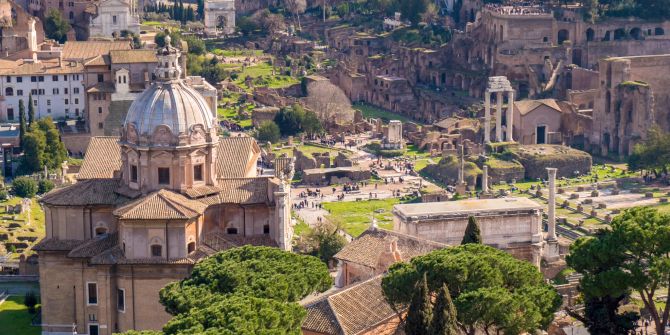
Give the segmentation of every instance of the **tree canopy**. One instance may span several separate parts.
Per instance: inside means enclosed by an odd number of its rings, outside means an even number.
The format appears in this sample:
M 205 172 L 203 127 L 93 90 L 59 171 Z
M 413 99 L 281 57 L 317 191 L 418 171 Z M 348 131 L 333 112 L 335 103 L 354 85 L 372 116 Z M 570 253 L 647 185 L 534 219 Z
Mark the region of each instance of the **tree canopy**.
M 315 257 L 296 254 L 269 247 L 244 246 L 216 254 L 202 261 L 195 266 L 189 278 L 168 285 L 160 291 L 160 301 L 165 307 L 167 312 L 176 316 L 164 326 L 163 332 L 170 335 L 195 334 L 300 334 L 300 326 L 306 312 L 297 302 L 311 293 L 326 291 L 333 283 L 325 264 Z
M 44 21 L 44 30 L 47 37 L 56 41 L 60 43 L 64 43 L 67 39 L 67 33 L 70 29 L 70 25 L 67 20 L 64 19 L 61 14 L 57 9 L 52 8 L 48 12 Z
M 461 244 L 465 244 L 474 243 L 479 244 L 483 243 L 480 230 L 475 217 L 471 215 L 468 219 L 468 223 L 466 227 L 465 233 Z
M 280 129 L 275 122 L 270 121 L 266 121 L 260 125 L 256 131 L 256 139 L 262 142 L 267 142 L 274 143 L 278 142 L 281 136 Z
M 20 162 L 19 173 L 24 174 L 28 174 L 42 171 L 45 166 L 50 169 L 54 169 L 59 168 L 63 161 L 67 160 L 67 151 L 58 131 L 50 117 L 46 117 L 39 120 L 30 127 L 28 132 L 25 133 L 23 140 L 23 156 Z
M 545 283 L 542 274 L 530 263 L 518 260 L 505 252 L 480 244 L 468 244 L 435 251 L 412 259 L 410 263 L 397 263 L 391 266 L 387 276 L 383 278 L 382 287 L 387 301 L 393 306 L 407 306 L 412 298 L 413 288 L 425 273 L 430 292 L 436 292 L 442 288 L 444 284 L 448 284 L 451 297 L 456 308 L 458 326 L 461 331 L 471 335 L 478 330 L 490 331 L 496 329 L 508 334 L 515 334 L 547 327 L 553 319 L 553 314 L 560 306 L 562 300 L 553 287 Z M 433 311 L 434 314 L 442 311 Z
M 636 315 L 616 313 L 620 303 L 632 290 L 637 292 L 655 324 L 657 333 L 663 333 L 670 311 L 670 298 L 667 294 L 667 289 L 670 285 L 670 215 L 660 213 L 655 209 L 647 207 L 628 209 L 613 219 L 609 230 L 601 230 L 593 237 L 579 239 L 571 247 L 571 253 L 567 259 L 569 265 L 585 276 L 580 281 L 581 289 L 586 298 L 594 298 L 597 305 L 592 307 L 598 312 L 584 317 L 595 326 L 603 327 L 603 315 L 608 316 L 608 329 L 629 329 L 636 319 Z M 661 299 L 661 303 L 657 303 L 656 299 Z
M 651 172 L 657 176 L 663 172 L 667 171 L 667 167 L 670 163 L 670 134 L 663 132 L 657 125 L 648 130 L 647 136 L 644 142 L 636 145 L 633 150 L 633 152 L 628 158 L 628 168 L 634 171 L 645 170 Z

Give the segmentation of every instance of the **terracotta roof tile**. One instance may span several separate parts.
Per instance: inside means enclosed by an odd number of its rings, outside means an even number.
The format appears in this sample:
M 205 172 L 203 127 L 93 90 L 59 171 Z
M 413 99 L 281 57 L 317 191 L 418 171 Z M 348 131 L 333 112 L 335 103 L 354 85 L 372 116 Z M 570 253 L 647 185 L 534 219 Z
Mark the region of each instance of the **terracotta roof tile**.
M 260 149 L 254 138 L 249 137 L 231 137 L 227 138 L 221 138 L 219 143 L 217 161 L 216 166 L 218 178 L 237 178 L 246 177 L 246 173 L 252 168 L 255 169 L 256 160 L 252 160 L 252 153 L 259 153 Z
M 118 243 L 118 233 L 111 233 L 113 234 L 108 234 L 91 239 L 73 249 L 68 253 L 68 257 L 79 258 L 86 258 L 95 256 L 117 245 Z
M 72 64 L 68 63 L 61 66 L 57 62 L 51 61 L 47 61 L 35 63 L 31 62 L 25 62 L 22 60 L 14 62 L 14 66 L 4 68 L 0 70 L 0 74 L 5 75 L 45 75 L 62 74 L 79 73 L 83 72 L 83 65 L 77 62 Z
M 340 335 L 361 334 L 386 321 L 397 317 L 396 313 L 386 301 L 381 286 L 382 276 L 378 276 L 365 281 L 306 305 L 307 315 L 301 329 L 327 334 Z
M 391 242 L 395 241 L 398 249 L 404 261 L 430 252 L 434 250 L 447 247 L 447 245 L 379 228 L 375 229 L 368 229 L 337 253 L 334 258 L 341 260 L 363 265 L 372 268 L 376 268 L 382 253 L 387 252 Z
M 270 184 L 272 178 L 266 177 L 254 177 L 248 178 L 223 179 L 219 180 L 219 185 L 220 191 L 215 194 L 198 199 L 200 201 L 205 204 L 210 205 L 226 203 L 245 204 L 272 203 L 272 200 L 269 195 L 269 190 Z
M 120 171 L 122 163 L 120 146 L 118 144 L 118 137 L 108 136 L 101 136 L 97 137 L 92 137 L 88 146 L 81 169 L 77 177 L 79 179 L 106 178 L 111 178 L 115 177 L 115 172 Z
M 188 265 L 197 263 L 198 259 L 188 257 L 182 258 L 173 258 L 169 259 L 156 257 L 154 258 L 129 259 L 125 257 L 123 251 L 119 246 L 115 246 L 91 258 L 89 263 L 94 264 L 110 265 L 119 264 L 124 264 L 128 265 L 133 264 L 182 264 Z
M 179 219 L 184 220 L 193 218 L 203 214 L 207 206 L 200 202 L 189 199 L 177 193 L 163 189 L 131 202 L 115 210 L 113 213 L 121 219 L 151 220 L 166 219 Z
M 276 247 L 278 246 L 274 240 L 270 236 L 266 235 L 249 236 L 231 235 L 216 232 L 207 234 L 203 239 L 203 243 L 213 250 L 218 251 L 227 250 L 229 249 L 246 245 L 261 246 L 271 246 Z
M 537 100 L 523 100 L 515 102 L 514 105 L 515 109 L 517 109 L 521 115 L 525 115 L 536 109 L 541 106 L 544 105 L 559 112 L 562 112 L 561 108 L 558 105 L 555 99 L 541 99 Z
M 50 238 L 45 238 L 33 246 L 32 250 L 37 251 L 70 251 L 87 241 L 82 240 L 78 240 L 66 239 L 65 240 Z
M 64 44 L 62 54 L 65 60 L 74 59 L 87 60 L 102 55 L 109 54 L 111 50 L 127 50 L 131 49 L 131 45 L 130 41 L 68 41 Z
M 112 206 L 122 204 L 128 201 L 128 199 L 114 192 L 119 188 L 120 179 L 87 179 L 66 187 L 55 189 L 48 193 L 39 200 L 42 203 L 55 206 L 76 206 L 99 205 L 108 205 Z
M 110 53 L 111 62 L 115 64 L 142 63 L 154 63 L 158 62 L 156 54 L 154 50 L 144 49 L 134 49 L 132 50 L 111 50 Z

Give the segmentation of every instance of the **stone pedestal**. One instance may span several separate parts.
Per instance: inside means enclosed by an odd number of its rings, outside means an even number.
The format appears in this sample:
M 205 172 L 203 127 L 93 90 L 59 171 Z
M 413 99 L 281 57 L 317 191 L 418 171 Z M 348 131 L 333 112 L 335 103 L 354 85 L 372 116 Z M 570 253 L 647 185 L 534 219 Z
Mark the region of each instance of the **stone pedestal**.
M 543 252 L 543 259 L 548 262 L 552 262 L 556 261 L 560 259 L 559 246 L 558 240 L 548 240 L 545 244 Z

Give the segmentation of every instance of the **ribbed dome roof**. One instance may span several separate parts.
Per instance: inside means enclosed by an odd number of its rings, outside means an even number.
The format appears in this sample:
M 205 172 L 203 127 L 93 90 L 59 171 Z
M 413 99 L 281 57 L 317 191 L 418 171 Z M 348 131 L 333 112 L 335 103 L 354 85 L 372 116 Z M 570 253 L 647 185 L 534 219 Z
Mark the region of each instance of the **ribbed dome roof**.
M 163 125 L 169 127 L 173 135 L 189 134 L 191 126 L 201 124 L 206 131 L 214 127 L 215 121 L 209 106 L 201 94 L 180 80 L 154 83 L 147 89 L 131 104 L 124 123 L 124 129 L 133 124 L 138 136 L 151 136 L 158 126 Z

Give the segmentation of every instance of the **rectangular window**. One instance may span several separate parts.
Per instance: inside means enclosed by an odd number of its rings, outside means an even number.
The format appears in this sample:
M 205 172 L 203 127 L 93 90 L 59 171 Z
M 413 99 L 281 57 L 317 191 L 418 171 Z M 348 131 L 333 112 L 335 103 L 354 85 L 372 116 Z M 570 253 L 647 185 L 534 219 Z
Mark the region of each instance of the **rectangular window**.
M 97 77 L 97 81 L 100 83 L 104 81 L 104 75 L 102 74 L 98 74 Z
M 44 95 L 45 94 L 45 90 L 43 89 L 39 89 L 39 95 Z
M 7 76 L 6 78 L 6 82 L 9 83 L 11 83 L 11 76 Z
M 37 82 L 37 77 L 35 76 L 31 76 L 31 82 Z
M 131 165 L 131 173 L 130 178 L 131 182 L 137 182 L 138 178 L 138 169 L 137 165 Z
M 90 305 L 95 305 L 98 303 L 97 294 L 97 283 L 93 282 L 89 282 L 88 284 L 87 282 L 87 303 Z
M 23 96 L 23 90 L 19 89 L 18 91 L 17 89 L 17 96 Z
M 69 104 L 69 100 L 67 99 L 68 98 L 64 99 L 64 104 L 67 105 Z
M 231 227 L 232 228 L 227 228 L 227 234 L 236 235 L 238 232 L 237 228 Z
M 49 99 L 47 99 L 47 106 L 50 106 L 51 104 L 51 100 Z
M 79 88 L 75 87 L 74 89 L 73 87 L 73 93 L 75 94 L 79 94 Z
M 101 114 L 102 114 L 102 107 L 98 107 L 98 113 Z
M 201 164 L 199 164 L 194 166 L 194 180 L 197 181 L 203 181 L 203 165 Z
M 117 289 L 117 309 L 122 312 L 125 312 L 125 290 L 123 289 Z
M 36 95 L 38 94 L 38 90 L 36 89 L 31 89 L 31 94 Z
M 47 113 L 51 114 L 49 113 L 51 113 L 51 109 L 49 107 L 47 110 Z
M 98 129 L 103 129 L 104 127 L 102 122 L 99 122 L 98 125 Z
M 59 89 L 57 88 L 53 88 L 53 94 L 55 95 L 59 94 Z
M 22 77 L 20 76 L 16 78 L 16 82 L 18 83 L 22 83 Z
M 67 75 L 63 75 L 63 81 L 67 81 L 68 79 L 67 80 Z
M 74 104 L 79 104 L 79 99 L 77 98 L 74 99 Z
M 152 257 L 162 257 L 162 246 L 160 245 L 152 245 L 151 248 L 151 253 Z
M 44 82 L 44 76 L 38 76 L 38 81 L 40 82 Z
M 75 115 L 78 116 L 79 116 L 79 108 L 75 108 Z
M 59 81 L 58 75 L 53 75 L 52 77 L 52 81 L 56 82 Z
M 88 335 L 99 335 L 99 326 L 96 324 L 89 324 L 89 331 Z
M 263 226 L 263 233 L 265 234 L 269 234 L 270 232 L 270 226 L 267 224 Z
M 7 111 L 7 115 L 9 121 L 14 120 L 14 112 L 13 108 L 8 108 Z
M 68 88 L 64 88 L 64 94 L 68 94 Z
M 170 183 L 170 169 L 168 168 L 158 168 L 158 182 L 159 184 L 163 184 L 165 185 Z
M 117 23 L 117 17 L 115 14 L 113 17 L 112 15 L 113 23 L 114 24 L 116 25 Z

